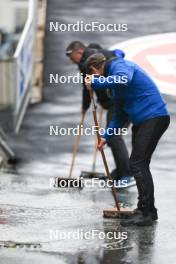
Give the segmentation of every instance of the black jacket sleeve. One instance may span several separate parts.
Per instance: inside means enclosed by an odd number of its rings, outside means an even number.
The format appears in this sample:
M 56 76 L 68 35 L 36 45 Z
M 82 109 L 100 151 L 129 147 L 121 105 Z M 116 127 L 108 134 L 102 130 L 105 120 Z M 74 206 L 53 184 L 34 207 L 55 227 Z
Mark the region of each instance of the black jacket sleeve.
M 94 54 L 99 50 L 101 49 L 101 51 L 105 56 L 107 58 L 114 56 L 112 51 L 102 49 L 98 44 L 91 43 L 93 44 L 90 45 L 92 45 L 90 49 L 90 47 L 86 48 L 79 64 L 79 69 L 82 74 L 83 72 L 83 81 L 86 75 L 86 70 L 84 66 L 84 64 L 86 60 L 90 55 Z M 95 91 L 98 100 L 97 100 L 101 105 L 103 108 L 108 109 L 110 104 L 111 104 L 111 100 L 108 98 L 107 93 L 106 91 Z M 87 111 L 90 106 L 91 101 L 90 98 L 89 92 L 86 87 L 85 84 L 85 82 L 83 82 L 82 101 L 82 109 L 83 111 Z M 100 49 L 97 49 L 98 48 Z
M 87 111 L 89 107 L 91 102 L 89 92 L 86 87 L 84 83 L 83 85 L 82 96 L 82 109 L 85 111 Z

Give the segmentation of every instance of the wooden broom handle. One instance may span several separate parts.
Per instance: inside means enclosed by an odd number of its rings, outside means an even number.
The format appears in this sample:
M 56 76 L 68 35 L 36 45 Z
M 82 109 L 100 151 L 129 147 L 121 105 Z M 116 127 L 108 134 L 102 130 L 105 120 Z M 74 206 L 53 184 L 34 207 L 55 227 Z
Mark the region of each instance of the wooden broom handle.
M 95 138 L 95 144 L 93 153 L 93 157 L 92 170 L 94 172 L 96 167 L 96 163 L 97 153 L 97 138 Z M 99 114 L 98 123 L 101 128 L 102 123 L 103 109 L 104 108 L 101 108 Z
M 69 172 L 69 179 L 72 177 L 73 169 L 75 162 L 76 156 L 79 148 L 81 135 L 81 127 L 83 124 L 85 116 L 85 113 L 82 113 L 81 120 L 79 124 L 79 134 L 77 135 L 76 142 L 73 147 L 73 151 L 72 154 L 73 152 L 72 156 L 72 160 Z
M 90 90 L 89 89 L 90 95 L 92 106 L 92 110 L 94 121 L 96 127 L 99 128 L 99 126 L 97 118 L 96 110 L 96 106 L 93 94 L 93 92 L 94 91 Z M 100 152 L 101 152 L 101 154 L 103 161 L 106 173 L 109 180 L 113 180 L 110 174 L 109 169 L 105 155 L 103 148 Z M 116 206 L 118 211 L 120 211 L 120 207 L 118 202 L 116 189 L 114 187 L 114 186 L 111 188 L 112 192 L 115 202 Z M 98 130 L 96 130 L 97 140 L 99 144 L 101 140 L 101 138 Z

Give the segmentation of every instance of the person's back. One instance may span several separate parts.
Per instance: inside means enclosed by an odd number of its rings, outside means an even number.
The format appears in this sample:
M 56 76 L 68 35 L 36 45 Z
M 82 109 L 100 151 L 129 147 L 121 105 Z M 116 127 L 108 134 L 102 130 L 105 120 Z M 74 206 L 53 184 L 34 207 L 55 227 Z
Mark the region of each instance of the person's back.
M 117 99 L 116 100 L 118 106 L 118 101 L 124 101 L 123 110 L 128 114 L 129 118 L 134 124 L 139 123 L 150 118 L 153 118 L 157 116 L 161 116 L 167 114 L 166 104 L 161 95 L 156 85 L 150 77 L 141 67 L 134 63 L 130 61 L 123 59 L 114 59 L 109 65 L 106 69 L 106 75 L 126 76 L 127 83 L 123 84 L 115 84 L 111 87 L 113 92 L 113 96 Z

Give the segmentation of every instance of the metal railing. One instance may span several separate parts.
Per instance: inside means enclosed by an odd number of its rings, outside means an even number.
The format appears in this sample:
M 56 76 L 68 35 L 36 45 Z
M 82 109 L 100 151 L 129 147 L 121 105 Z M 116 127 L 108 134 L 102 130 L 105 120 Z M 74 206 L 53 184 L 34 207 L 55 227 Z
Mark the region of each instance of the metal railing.
M 34 60 L 33 61 L 34 53 L 34 44 L 36 36 L 37 24 L 37 7 L 38 1 L 34 0 L 29 0 L 28 7 L 28 16 L 22 33 L 14 55 L 12 59 L 0 61 L 0 105 L 8 107 L 8 106 L 12 107 L 13 111 L 12 113 L 14 122 L 13 127 L 15 133 L 18 133 L 21 124 L 29 101 L 30 95 L 30 89 L 32 85 Z
M 34 63 L 33 56 L 34 58 L 34 43 L 36 35 L 37 2 L 37 1 L 33 0 L 29 0 L 28 18 L 25 25 L 19 42 L 15 53 L 14 58 L 16 66 L 16 87 L 15 91 L 16 91 L 15 99 L 14 120 L 15 132 L 18 133 L 25 112 L 29 101 L 29 97 L 30 89 L 32 86 L 33 67 Z

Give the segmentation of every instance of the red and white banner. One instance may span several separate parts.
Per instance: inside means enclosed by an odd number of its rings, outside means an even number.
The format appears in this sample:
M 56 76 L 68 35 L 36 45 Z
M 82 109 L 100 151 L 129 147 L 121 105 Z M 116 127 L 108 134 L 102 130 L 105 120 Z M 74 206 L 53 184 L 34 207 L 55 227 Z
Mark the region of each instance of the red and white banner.
M 111 49 L 119 48 L 123 50 L 126 54 L 125 58 L 131 60 L 135 62 L 147 71 L 157 84 L 161 92 L 167 94 L 176 95 L 176 33 L 166 33 L 164 34 L 158 34 L 135 38 L 112 46 Z

